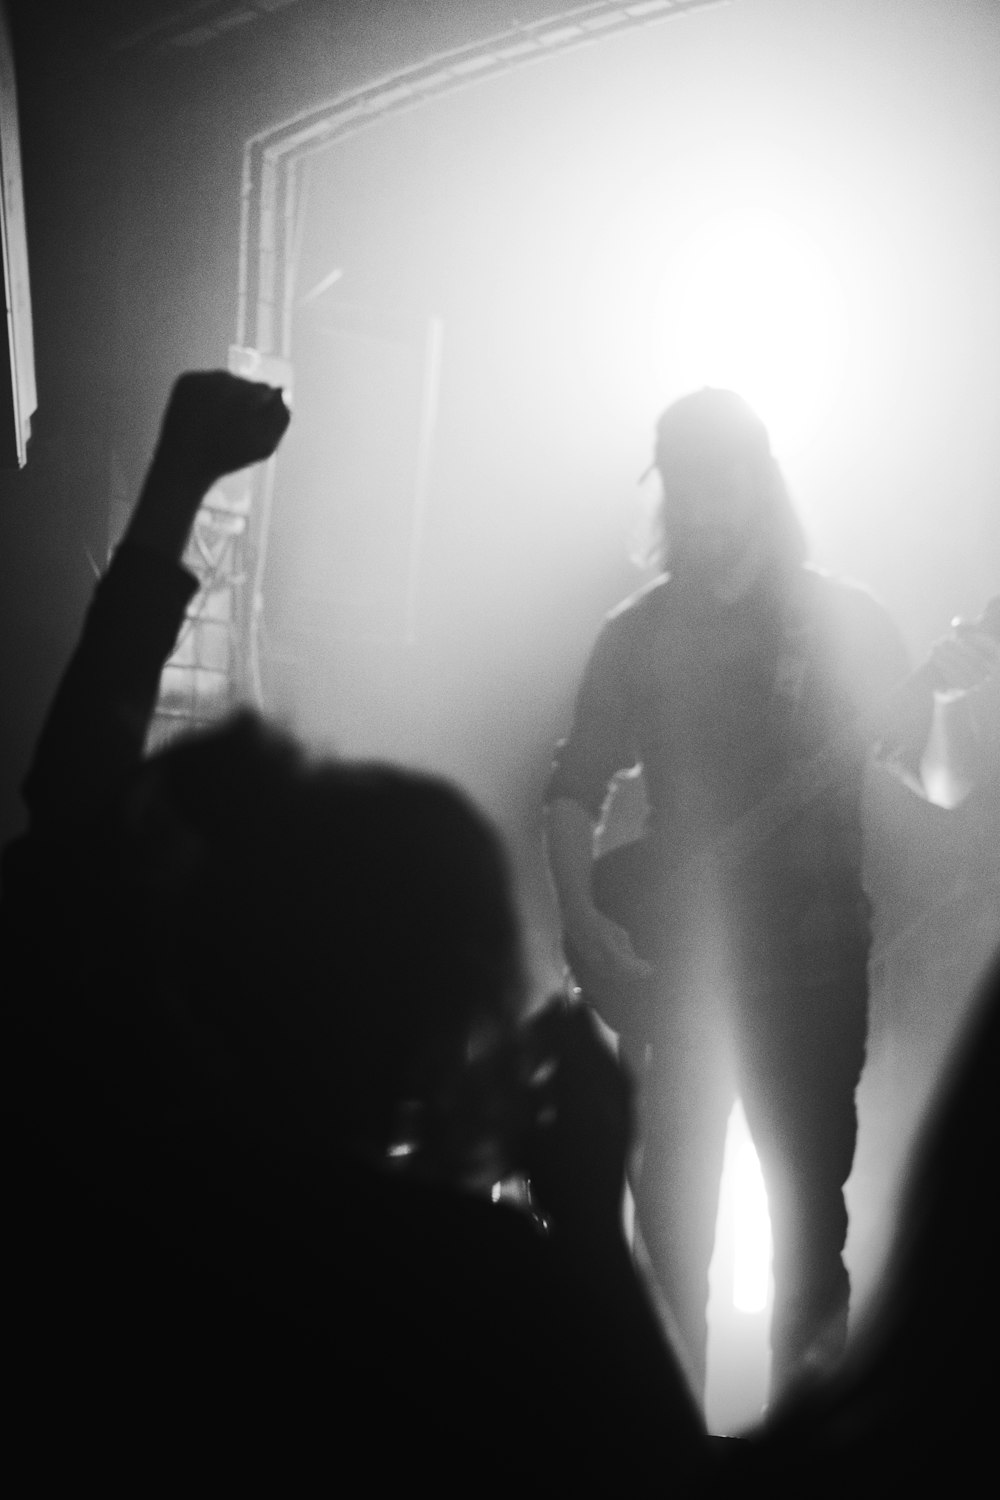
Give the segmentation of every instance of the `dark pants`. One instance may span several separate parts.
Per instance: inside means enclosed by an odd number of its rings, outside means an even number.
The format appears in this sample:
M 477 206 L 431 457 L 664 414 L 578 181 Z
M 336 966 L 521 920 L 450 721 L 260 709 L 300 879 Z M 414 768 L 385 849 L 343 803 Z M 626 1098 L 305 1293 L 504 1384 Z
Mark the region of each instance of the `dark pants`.
M 730 943 L 724 964 L 702 939 L 689 942 L 687 955 L 675 952 L 670 981 L 661 994 L 654 1033 L 644 1059 L 640 1100 L 641 1160 L 634 1180 L 637 1220 L 658 1281 L 679 1326 L 699 1390 L 703 1392 L 707 1341 L 706 1307 L 727 1121 L 739 1094 L 762 1167 L 773 1231 L 775 1296 L 771 1335 L 773 1400 L 801 1374 L 839 1354 L 845 1337 L 849 1281 L 842 1257 L 848 1227 L 843 1187 L 851 1170 L 857 1135 L 855 1092 L 865 1056 L 868 928 L 856 903 L 794 911 L 763 910 L 741 924 L 746 937 Z

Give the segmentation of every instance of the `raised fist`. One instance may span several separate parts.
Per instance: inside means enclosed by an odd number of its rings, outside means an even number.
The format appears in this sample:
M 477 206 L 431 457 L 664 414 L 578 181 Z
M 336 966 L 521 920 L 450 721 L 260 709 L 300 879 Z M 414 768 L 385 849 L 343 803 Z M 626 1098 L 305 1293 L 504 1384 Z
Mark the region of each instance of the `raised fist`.
M 199 481 L 208 485 L 225 475 L 267 458 L 273 454 L 290 421 L 290 413 L 280 389 L 219 370 L 183 373 L 174 384 L 164 416 L 153 462 L 155 470 L 174 477 Z

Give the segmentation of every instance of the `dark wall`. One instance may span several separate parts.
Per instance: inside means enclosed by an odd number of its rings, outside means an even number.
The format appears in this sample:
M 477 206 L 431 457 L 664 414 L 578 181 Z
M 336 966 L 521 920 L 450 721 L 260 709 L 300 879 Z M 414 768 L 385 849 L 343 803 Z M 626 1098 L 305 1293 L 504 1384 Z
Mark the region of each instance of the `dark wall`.
M 132 497 L 155 435 L 158 414 L 173 377 L 183 368 L 222 364 L 235 331 L 240 173 L 244 141 L 268 125 L 413 59 L 508 26 L 514 7 L 492 3 L 331 3 L 303 0 L 197 47 L 177 47 L 161 32 L 137 43 L 138 21 L 184 12 L 184 6 L 146 3 L 127 9 L 134 38 L 124 30 L 123 9 L 103 3 L 21 0 L 9 6 L 18 80 L 39 403 L 26 470 L 0 473 L 0 841 L 6 841 L 22 821 L 18 789 L 44 709 L 75 638 L 95 577 L 120 518 L 112 497 Z M 548 7 L 519 6 L 523 20 Z M 219 7 L 199 8 L 209 19 Z

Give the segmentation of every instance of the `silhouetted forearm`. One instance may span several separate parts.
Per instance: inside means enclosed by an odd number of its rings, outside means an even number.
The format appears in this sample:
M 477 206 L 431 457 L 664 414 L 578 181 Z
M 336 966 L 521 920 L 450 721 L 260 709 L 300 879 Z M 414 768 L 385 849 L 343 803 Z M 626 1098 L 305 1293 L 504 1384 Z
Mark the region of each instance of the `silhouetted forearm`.
M 173 648 L 188 603 L 198 586 L 192 576 L 167 558 L 127 542 L 117 552 L 92 601 L 79 642 L 64 673 L 44 725 L 23 789 L 32 821 L 50 828 L 54 819 L 76 826 L 98 816 L 139 759 L 155 704 L 163 665 Z

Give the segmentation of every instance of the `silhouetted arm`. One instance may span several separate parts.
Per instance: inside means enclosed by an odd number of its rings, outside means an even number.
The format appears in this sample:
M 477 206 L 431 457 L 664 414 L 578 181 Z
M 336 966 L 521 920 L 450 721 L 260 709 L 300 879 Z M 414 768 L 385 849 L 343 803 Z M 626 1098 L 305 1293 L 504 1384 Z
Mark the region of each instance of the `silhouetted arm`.
M 565 942 L 592 973 L 603 973 L 611 983 L 629 984 L 649 977 L 652 967 L 635 953 L 628 932 L 596 908 L 591 890 L 595 837 L 615 774 L 633 768 L 638 758 L 632 731 L 632 712 L 629 688 L 635 615 L 616 611 L 606 620 L 588 660 L 577 696 L 571 733 L 557 745 L 545 798 L 545 844 L 549 871 L 558 901 Z
M 550 1242 L 564 1279 L 580 1307 L 592 1358 L 605 1372 L 609 1420 L 617 1423 L 621 1435 L 623 1470 L 664 1463 L 663 1483 L 701 1472 L 706 1461 L 705 1430 L 682 1372 L 668 1345 L 625 1240 L 622 1217 L 626 1157 L 632 1137 L 631 1085 L 585 1007 L 555 1004 L 535 1024 L 541 1052 L 549 1060 L 545 1079 L 536 1089 L 536 1123 L 528 1161 L 533 1196 L 547 1223 Z
M 218 371 L 183 375 L 175 384 L 166 409 L 157 448 L 124 539 L 98 585 L 78 643 L 49 711 L 23 792 L 35 825 L 85 823 L 98 814 L 140 756 L 157 695 L 162 667 L 173 648 L 187 606 L 198 585 L 181 565 L 181 558 L 198 509 L 208 490 L 224 473 L 247 466 L 273 452 L 290 418 L 279 391 Z

